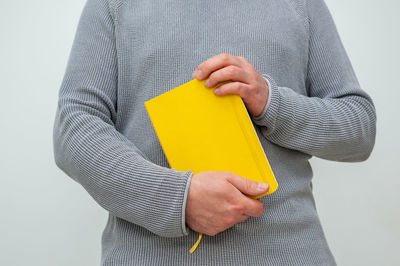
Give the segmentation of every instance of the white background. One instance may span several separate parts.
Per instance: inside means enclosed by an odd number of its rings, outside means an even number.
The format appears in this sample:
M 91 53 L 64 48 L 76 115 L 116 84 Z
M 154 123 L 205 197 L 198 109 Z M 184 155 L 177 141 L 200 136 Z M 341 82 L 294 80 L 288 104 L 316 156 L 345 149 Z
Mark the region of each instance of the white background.
M 57 101 L 57 96 L 68 58 L 80 14 L 84 5 L 84 0 L 62 0 L 10 1 L 0 0 L 0 90 L 1 94 L 0 115 L 0 265 L 99 265 L 101 234 L 106 221 L 106 212 L 94 202 L 81 186 L 65 175 L 55 166 L 52 148 L 52 130 Z M 329 243 L 339 265 L 400 265 L 400 176 L 399 145 L 400 57 L 400 2 L 396 0 L 368 1 L 358 0 L 326 0 L 334 18 L 343 42 L 362 86 L 372 97 L 376 106 L 378 118 L 378 131 L 375 149 L 368 161 L 361 163 L 336 163 L 312 158 L 314 172 L 314 189 L 317 207 Z

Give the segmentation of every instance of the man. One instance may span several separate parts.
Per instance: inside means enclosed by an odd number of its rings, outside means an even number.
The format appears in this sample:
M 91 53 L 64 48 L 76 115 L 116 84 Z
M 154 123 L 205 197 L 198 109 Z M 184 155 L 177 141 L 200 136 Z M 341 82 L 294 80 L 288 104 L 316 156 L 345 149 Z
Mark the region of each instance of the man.
M 360 87 L 325 3 L 321 0 L 255 1 L 166 1 L 88 0 L 82 14 L 60 93 L 54 131 L 55 160 L 59 167 L 83 186 L 94 199 L 110 213 L 102 240 L 102 265 L 173 265 L 188 264 L 211 265 L 335 265 L 316 212 L 311 187 L 312 171 L 309 162 L 311 155 L 331 160 L 352 162 L 366 160 L 374 147 L 376 115 L 371 98 Z M 241 95 L 250 115 L 280 187 L 274 194 L 264 197 L 260 201 L 247 198 L 242 193 L 257 195 L 266 191 L 268 187 L 227 172 L 204 172 L 196 174 L 170 169 L 143 105 L 145 101 L 189 81 L 191 77 L 206 80 L 209 88 L 224 80 L 233 81 L 214 91 L 219 97 L 233 93 Z M 197 236 L 197 231 L 207 235 L 194 255 L 187 253 Z

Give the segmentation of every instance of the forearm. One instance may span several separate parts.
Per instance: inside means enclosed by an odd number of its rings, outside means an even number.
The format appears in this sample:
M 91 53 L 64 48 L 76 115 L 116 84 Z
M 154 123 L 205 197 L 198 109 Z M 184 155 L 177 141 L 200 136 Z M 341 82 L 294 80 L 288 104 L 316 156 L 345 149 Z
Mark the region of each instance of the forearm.
M 297 93 L 292 89 L 278 86 L 270 77 L 270 103 L 258 117 L 252 117 L 254 122 L 259 125 L 264 136 L 270 141 L 283 147 L 300 151 L 315 156 L 326 159 L 338 161 L 361 161 L 367 159 L 375 143 L 375 128 L 376 118 L 374 106 L 368 95 L 358 90 L 350 91 L 335 98 L 308 97 Z
M 116 131 L 113 125 L 104 122 L 98 116 L 92 115 L 75 104 L 65 103 L 58 109 L 54 132 L 54 145 L 55 159 L 58 166 L 71 177 L 82 185 L 88 192 L 101 206 L 114 215 L 146 228 L 156 234 L 163 236 L 181 236 L 187 234 L 184 225 L 184 201 L 186 196 L 187 184 L 190 180 L 191 171 L 181 172 L 156 165 L 143 158 L 133 144 L 122 135 Z

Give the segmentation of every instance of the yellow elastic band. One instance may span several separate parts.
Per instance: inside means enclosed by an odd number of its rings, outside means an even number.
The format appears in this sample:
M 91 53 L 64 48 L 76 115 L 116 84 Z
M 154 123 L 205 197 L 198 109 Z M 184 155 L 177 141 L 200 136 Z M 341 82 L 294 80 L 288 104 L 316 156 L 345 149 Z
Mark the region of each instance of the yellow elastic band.
M 202 233 L 199 233 L 199 235 L 198 239 L 189 251 L 190 251 L 191 254 L 196 250 L 200 242 L 202 237 Z

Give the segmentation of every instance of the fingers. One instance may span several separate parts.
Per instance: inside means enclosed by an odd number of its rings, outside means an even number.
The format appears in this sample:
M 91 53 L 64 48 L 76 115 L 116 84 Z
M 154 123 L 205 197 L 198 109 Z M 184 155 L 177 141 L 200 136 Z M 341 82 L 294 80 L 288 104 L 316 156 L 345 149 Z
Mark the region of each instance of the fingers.
M 240 214 L 240 217 L 238 221 L 239 222 L 243 222 L 247 220 L 250 216 L 246 214 L 242 214 L 241 216 Z
M 264 207 L 261 201 L 256 199 L 252 199 L 247 197 L 244 195 L 240 199 L 236 204 L 232 206 L 231 212 L 236 214 L 237 220 L 238 218 L 237 222 L 246 220 L 249 216 L 251 216 L 258 217 L 262 215 L 264 211 Z
M 251 76 L 247 74 L 245 69 L 234 65 L 230 65 L 225 67 L 224 67 L 211 73 L 207 80 L 206 80 L 204 85 L 209 88 L 216 86 L 218 83 L 230 80 L 231 81 L 239 81 L 244 83 L 245 84 L 249 84 L 251 81 L 249 77 Z
M 239 176 L 234 174 L 230 174 L 226 177 L 228 181 L 229 182 L 244 194 L 251 195 L 255 196 L 260 195 L 268 191 L 269 187 L 270 186 L 266 183 L 261 183 L 250 180 Z
M 243 65 L 243 61 L 242 57 L 233 56 L 225 53 L 220 54 L 212 57 L 202 63 L 198 66 L 196 70 L 193 74 L 192 77 L 197 79 L 202 80 L 206 78 L 213 72 L 226 66 L 232 65 L 237 66 Z
M 241 98 L 245 99 L 249 91 L 248 85 L 245 84 L 241 82 L 229 82 L 231 83 L 227 83 L 215 88 L 214 91 L 215 94 L 219 96 L 221 96 L 229 94 L 236 94 L 240 96 Z
M 247 197 L 245 197 L 244 202 L 245 209 L 244 210 L 244 214 L 250 216 L 258 217 L 262 215 L 264 211 L 264 207 L 261 201 L 256 199 L 252 199 Z
M 255 196 L 260 195 L 268 191 L 269 187 L 268 183 L 261 183 L 246 179 L 237 175 L 231 173 L 231 174 L 227 176 L 227 180 L 236 188 L 243 193 L 249 195 L 253 195 Z M 258 200 L 249 198 L 243 195 L 243 196 L 234 208 L 233 206 L 234 211 L 240 212 L 246 215 L 251 216 L 261 216 L 264 210 L 262 202 Z

